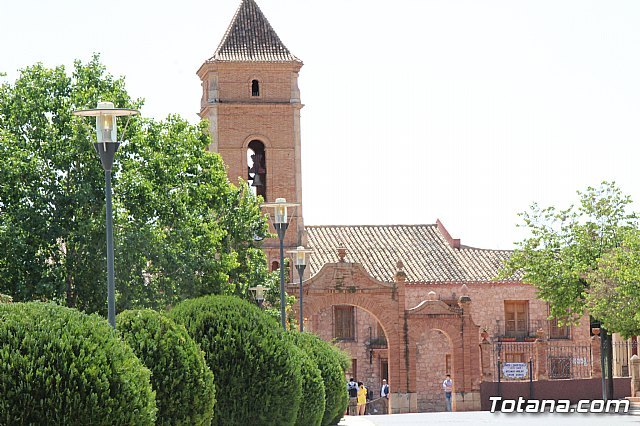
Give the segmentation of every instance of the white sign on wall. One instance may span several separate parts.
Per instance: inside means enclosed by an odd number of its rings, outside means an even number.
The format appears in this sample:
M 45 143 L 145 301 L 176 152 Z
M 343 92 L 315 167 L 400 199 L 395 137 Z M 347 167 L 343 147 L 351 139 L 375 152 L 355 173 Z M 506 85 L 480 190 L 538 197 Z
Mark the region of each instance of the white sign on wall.
M 507 378 L 518 379 L 522 379 L 528 376 L 528 367 L 527 363 L 521 362 L 506 362 L 502 364 L 502 370 L 503 376 Z

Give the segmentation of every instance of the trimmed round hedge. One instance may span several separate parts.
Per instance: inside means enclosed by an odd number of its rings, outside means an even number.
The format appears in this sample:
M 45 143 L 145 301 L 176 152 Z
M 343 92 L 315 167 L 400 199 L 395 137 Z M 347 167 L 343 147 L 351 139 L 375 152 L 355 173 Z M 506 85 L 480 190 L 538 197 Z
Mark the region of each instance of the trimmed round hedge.
M 198 345 L 188 334 L 184 326 L 177 324 L 169 318 L 158 312 L 146 309 L 124 311 L 117 316 L 117 326 L 125 341 L 133 350 L 137 356 L 152 372 L 151 383 L 156 393 L 156 401 L 158 409 L 157 418 L 157 425 L 209 425 L 213 416 L 215 397 L 214 376 L 205 361 L 204 354 Z
M 189 333 L 205 352 L 207 363 L 215 375 L 216 396 L 217 400 L 212 425 L 294 425 L 301 399 L 302 385 L 300 360 L 295 355 L 295 349 L 290 341 L 286 340 L 277 322 L 270 318 L 254 305 L 233 296 L 205 296 L 200 298 L 183 301 L 170 312 L 171 318 L 184 325 Z
M 339 349 L 328 343 L 311 333 L 305 332 L 291 334 L 297 346 L 308 354 L 319 368 L 325 387 L 325 408 L 321 423 L 323 426 L 334 425 L 339 422 L 347 408 L 349 400 L 346 385 L 344 369 L 345 367 L 344 363 L 347 358 Z
M 292 335 L 296 331 L 291 331 L 287 334 L 287 338 L 293 342 L 296 355 L 301 360 L 302 386 L 302 401 L 298 413 L 296 422 L 296 426 L 320 426 L 323 418 L 325 407 L 325 386 L 319 369 L 315 361 L 306 352 L 295 345 L 295 341 Z
M 24 303 L 0 304 L 0 412 L 0 424 L 101 425 L 123 424 L 154 425 L 156 416 L 155 394 L 150 383 L 150 372 L 138 359 L 133 352 L 103 318 L 49 303 L 30 302 Z

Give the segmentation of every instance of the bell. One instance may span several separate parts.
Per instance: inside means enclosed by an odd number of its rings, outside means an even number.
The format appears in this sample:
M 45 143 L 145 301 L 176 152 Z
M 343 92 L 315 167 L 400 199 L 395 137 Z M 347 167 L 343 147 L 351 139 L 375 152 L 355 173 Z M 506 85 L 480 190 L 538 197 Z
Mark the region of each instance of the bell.
M 255 187 L 264 186 L 264 184 L 262 178 L 260 174 L 256 173 L 253 179 L 252 184 L 251 186 Z

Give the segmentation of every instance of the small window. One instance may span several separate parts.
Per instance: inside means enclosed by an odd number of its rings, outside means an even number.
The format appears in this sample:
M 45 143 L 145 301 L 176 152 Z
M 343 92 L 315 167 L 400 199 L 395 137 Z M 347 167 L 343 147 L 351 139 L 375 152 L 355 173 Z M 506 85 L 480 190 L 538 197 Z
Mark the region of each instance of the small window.
M 253 98 L 254 97 L 259 97 L 260 95 L 259 81 L 254 79 L 253 81 L 252 79 L 252 85 L 251 90 Z
M 389 379 L 388 368 L 388 360 L 386 359 L 381 359 L 380 362 L 380 373 L 381 379 L 385 379 L 387 380 Z
M 569 339 L 570 335 L 570 326 L 562 326 L 558 325 L 558 320 L 559 319 L 555 318 L 549 321 L 550 326 L 550 330 L 549 337 L 552 339 Z
M 529 305 L 528 301 L 504 301 L 505 315 L 505 335 L 508 337 L 523 337 L 528 335 L 529 330 L 528 317 Z
M 504 358 L 503 362 L 510 363 L 521 363 L 525 362 L 525 353 L 521 352 L 507 352 L 504 354 Z
M 273 261 L 271 264 L 271 271 L 277 271 L 279 268 L 279 262 L 277 261 Z
M 358 377 L 357 370 L 357 359 L 353 358 L 355 359 L 351 359 L 351 369 L 348 373 L 347 375 L 351 378 L 351 377 L 356 378 Z
M 355 340 L 355 311 L 353 306 L 334 306 L 334 338 L 341 340 Z

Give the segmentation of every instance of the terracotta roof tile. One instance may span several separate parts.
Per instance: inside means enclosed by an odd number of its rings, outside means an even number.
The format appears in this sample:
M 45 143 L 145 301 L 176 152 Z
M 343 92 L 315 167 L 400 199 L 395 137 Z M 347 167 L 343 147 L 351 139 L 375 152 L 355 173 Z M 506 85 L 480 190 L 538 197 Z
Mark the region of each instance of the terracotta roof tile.
M 306 226 L 309 248 L 314 249 L 314 255 L 310 257 L 309 265 L 311 274 L 316 274 L 325 263 L 333 263 L 338 261 L 337 248 L 342 245 L 347 248 L 346 261 L 361 263 L 374 279 L 390 283 L 397 269 L 396 264 L 399 259 L 403 262 L 408 282 L 489 282 L 495 278 L 503 263 L 511 254 L 511 250 L 498 250 L 480 249 L 464 246 L 455 249 L 440 231 L 437 225 L 337 226 Z
M 262 62 L 302 62 L 293 55 L 284 45 L 254 0 L 242 0 L 220 44 L 208 62 L 221 61 Z

